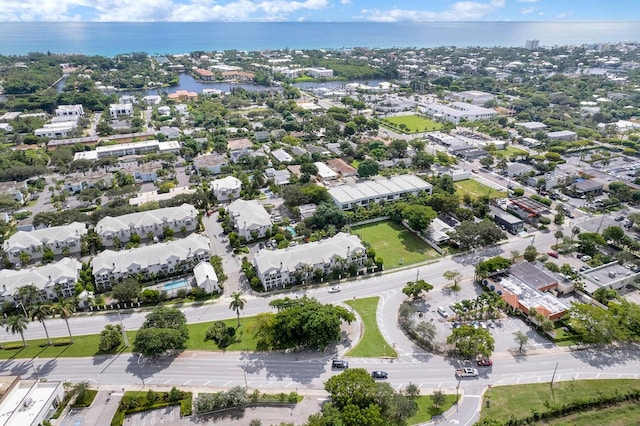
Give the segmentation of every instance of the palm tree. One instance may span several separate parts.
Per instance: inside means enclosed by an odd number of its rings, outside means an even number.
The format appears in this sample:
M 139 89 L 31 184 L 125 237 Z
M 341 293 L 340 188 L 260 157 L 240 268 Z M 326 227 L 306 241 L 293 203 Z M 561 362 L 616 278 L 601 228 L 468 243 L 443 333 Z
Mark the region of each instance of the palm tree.
M 241 293 L 239 292 L 235 292 L 231 294 L 232 300 L 230 303 L 229 308 L 229 309 L 234 310 L 236 311 L 238 323 L 238 329 L 240 326 L 240 310 L 243 310 L 245 305 L 246 301 L 245 299 L 241 298 Z
M 53 306 L 54 313 L 58 314 L 65 322 L 67 327 L 70 338 L 71 343 L 75 343 L 69 327 L 68 319 L 75 313 L 76 307 L 73 303 L 68 300 L 63 300 Z
M 557 250 L 557 248 L 559 239 L 563 238 L 564 236 L 564 234 L 562 230 L 556 230 L 554 234 L 554 237 L 556 238 L 556 242 L 555 246 Z
M 17 293 L 19 298 L 27 306 L 31 305 L 37 301 L 40 295 L 40 291 L 35 285 L 31 284 L 27 284 L 19 288 Z
M 43 325 L 49 346 L 52 344 L 50 336 L 49 336 L 45 321 L 47 319 L 52 315 L 52 310 L 51 305 L 47 304 L 41 304 L 36 305 L 31 309 L 30 314 L 31 319 L 39 321 Z
M 11 332 L 14 336 L 18 332 L 21 336 L 23 344 L 23 348 L 27 346 L 24 336 L 24 332 L 27 328 L 27 319 L 20 315 L 14 315 L 7 318 L 6 329 L 7 332 Z

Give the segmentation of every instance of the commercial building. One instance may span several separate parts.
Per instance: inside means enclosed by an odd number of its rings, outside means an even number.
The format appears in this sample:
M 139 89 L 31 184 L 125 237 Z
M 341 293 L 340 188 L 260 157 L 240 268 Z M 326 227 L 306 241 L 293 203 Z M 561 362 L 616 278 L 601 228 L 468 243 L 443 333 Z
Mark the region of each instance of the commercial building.
M 61 381 L 41 381 L 37 379 L 24 380 L 17 376 L 8 376 L 0 379 L 0 384 L 4 390 L 0 404 L 0 425 L 5 426 L 39 426 L 51 417 L 64 398 L 64 387 Z
M 526 40 L 525 45 L 525 49 L 532 50 L 538 49 L 539 45 L 539 40 L 535 39 L 531 39 L 533 40 Z
M 130 155 L 139 155 L 156 152 L 163 153 L 176 153 L 180 151 L 180 144 L 176 141 L 169 141 L 161 142 L 157 140 L 148 140 L 146 141 L 133 142 L 110 145 L 98 146 L 94 151 L 85 151 L 77 152 L 74 156 L 74 160 L 79 160 L 83 159 L 92 160 L 109 157 L 120 157 Z
M 107 290 L 120 280 L 133 276 L 137 276 L 147 280 L 154 277 L 165 276 L 191 271 L 198 262 L 209 259 L 211 255 L 210 240 L 205 236 L 194 233 L 182 239 L 126 250 L 118 251 L 106 250 L 96 255 L 92 261 L 93 274 L 98 290 Z
M 77 283 L 82 265 L 78 260 L 66 257 L 57 262 L 51 263 L 37 267 L 25 268 L 18 270 L 4 269 L 0 270 L 0 282 L 3 286 L 0 290 L 0 299 L 5 302 L 12 302 L 18 298 L 17 293 L 19 288 L 28 285 L 34 285 L 40 292 L 40 300 L 53 300 L 60 296 L 56 293 L 61 290 L 63 297 L 72 297 L 75 293 L 75 284 Z
M 628 268 L 615 262 L 611 262 L 594 268 L 589 269 L 580 273 L 580 276 L 583 277 L 584 288 L 588 293 L 592 294 L 600 288 L 607 288 L 619 291 L 627 286 L 631 286 L 638 287 L 640 282 L 640 272 L 635 272 Z
M 436 103 L 419 104 L 418 109 L 436 119 L 442 119 L 457 124 L 463 119 L 470 121 L 486 120 L 491 119 L 496 116 L 497 112 L 494 110 L 466 103 L 458 102 L 454 102 L 448 105 Z
M 494 222 L 503 229 L 509 232 L 514 235 L 524 231 L 524 221 L 517 217 L 505 212 L 501 214 L 494 214 Z
M 115 217 L 107 216 L 100 220 L 95 227 L 95 231 L 101 238 L 103 244 L 107 247 L 113 246 L 116 238 L 120 241 L 122 245 L 129 241 L 132 235 L 137 235 L 142 238 L 146 238 L 150 235 L 157 237 L 162 236 L 165 228 L 169 229 L 175 233 L 182 232 L 193 232 L 197 228 L 198 220 L 198 213 L 194 206 L 185 203 L 180 206 L 164 208 L 133 213 Z
M 60 105 L 56 108 L 55 113 L 55 117 L 68 118 L 72 121 L 76 121 L 80 117 L 84 115 L 83 105 L 79 104 L 74 105 Z
M 228 212 L 235 227 L 238 232 L 239 236 L 244 237 L 248 242 L 256 239 L 265 237 L 267 230 L 271 230 L 272 224 L 271 217 L 264 207 L 255 200 L 245 200 L 239 199 L 232 202 L 228 207 Z
M 332 78 L 334 74 L 332 69 L 325 68 L 323 67 L 311 67 L 313 68 L 308 68 L 306 69 L 306 73 L 310 76 L 314 78 Z
M 34 130 L 34 135 L 39 137 L 54 138 L 65 138 L 75 131 L 77 127 L 77 121 L 61 121 L 63 122 L 58 122 L 46 124 L 41 128 Z
M 355 264 L 359 272 L 366 269 L 365 263 L 366 257 L 366 250 L 359 237 L 341 232 L 330 238 L 283 249 L 273 250 L 261 250 L 254 256 L 253 263 L 258 277 L 267 291 L 292 285 L 298 280 L 302 282 L 311 280 L 318 270 L 324 275 L 331 273 L 336 266 L 342 268 L 346 272 L 351 264 Z
M 563 131 L 548 132 L 547 135 L 546 133 L 548 139 L 553 141 L 560 140 L 573 141 L 577 139 L 577 133 L 572 131 L 563 130 Z
M 6 254 L 9 261 L 14 264 L 20 264 L 20 253 L 24 252 L 29 255 L 30 260 L 37 260 L 42 259 L 45 249 L 50 249 L 54 255 L 72 255 L 80 252 L 80 243 L 82 238 L 87 232 L 86 224 L 77 222 L 71 224 L 34 230 L 29 232 L 23 231 L 19 231 L 11 236 L 4 242 L 2 247 Z
M 376 179 L 350 185 L 342 185 L 329 188 L 328 191 L 335 204 L 343 210 L 349 210 L 359 206 L 366 207 L 372 203 L 379 203 L 385 201 L 395 201 L 408 194 L 417 195 L 422 192 L 426 192 L 430 195 L 432 191 L 432 185 L 416 176 L 408 174 Z

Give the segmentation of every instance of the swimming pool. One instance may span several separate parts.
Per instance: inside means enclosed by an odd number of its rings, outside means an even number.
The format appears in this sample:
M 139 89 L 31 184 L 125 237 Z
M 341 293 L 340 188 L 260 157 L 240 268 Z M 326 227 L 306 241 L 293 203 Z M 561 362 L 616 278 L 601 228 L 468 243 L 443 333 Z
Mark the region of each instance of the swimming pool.
M 183 278 L 178 280 L 167 282 L 163 284 L 163 289 L 166 291 L 174 290 L 177 289 L 187 287 L 189 286 L 189 280 L 185 278 Z
M 285 229 L 290 232 L 291 236 L 294 237 L 296 236 L 296 233 L 295 229 L 291 226 L 287 226 Z

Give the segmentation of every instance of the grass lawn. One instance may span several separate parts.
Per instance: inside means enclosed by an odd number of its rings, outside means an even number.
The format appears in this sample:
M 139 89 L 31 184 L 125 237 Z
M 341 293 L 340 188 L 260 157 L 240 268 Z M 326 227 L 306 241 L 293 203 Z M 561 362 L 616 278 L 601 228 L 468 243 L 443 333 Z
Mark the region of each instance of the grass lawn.
M 445 395 L 446 399 L 444 404 L 437 408 L 433 406 L 432 400 L 430 395 L 421 395 L 415 400 L 418 405 L 418 410 L 415 415 L 408 419 L 407 424 L 412 425 L 419 424 L 431 420 L 433 416 L 439 415 L 443 413 L 453 406 L 456 400 L 456 395 Z
M 545 424 L 549 425 L 578 426 L 607 425 L 608 426 L 624 426 L 636 424 L 640 418 L 640 406 L 635 402 L 628 402 L 603 409 L 591 410 L 549 421 Z
M 35 357 L 46 358 L 69 357 L 87 357 L 101 355 L 106 355 L 132 351 L 132 346 L 125 348 L 123 344 L 111 352 L 102 352 L 98 350 L 100 335 L 92 335 L 74 336 L 75 344 L 60 346 L 46 346 L 46 339 L 28 340 L 26 348 L 22 348 L 22 342 L 18 341 L 5 343 L 3 347 L 16 348 L 0 350 L 0 359 L 26 358 L 30 359 Z M 206 331 L 214 322 L 197 324 L 189 324 L 189 338 L 187 342 L 187 350 L 222 350 L 212 341 L 204 341 Z M 236 331 L 236 342 L 223 350 L 245 350 L 256 351 L 257 343 L 252 334 L 247 331 L 247 327 L 254 321 L 256 317 L 240 317 L 241 326 Z M 223 320 L 228 326 L 237 327 L 237 318 Z M 136 331 L 128 331 L 127 335 L 131 345 L 135 340 Z M 52 343 L 67 341 L 69 337 L 52 339 Z
M 513 147 L 512 145 L 508 145 L 504 150 L 498 150 L 494 152 L 495 156 L 499 158 L 503 158 L 508 159 L 513 156 L 522 156 L 527 154 L 527 151 L 519 148 Z
M 364 324 L 364 333 L 358 345 L 346 354 L 349 356 L 356 357 L 397 357 L 397 353 L 388 343 L 382 335 L 378 327 L 376 319 L 376 313 L 379 297 L 376 296 L 344 302 L 352 307 L 361 317 Z
M 498 198 L 503 198 L 507 197 L 507 193 L 504 191 L 500 191 L 492 188 L 481 183 L 474 179 L 469 179 L 453 183 L 457 187 L 456 193 L 461 199 L 467 192 L 471 197 L 473 199 L 477 199 L 483 196 L 489 195 L 489 197 L 493 199 Z
M 396 116 L 384 118 L 382 121 L 387 124 L 388 124 L 393 128 L 399 128 L 408 133 L 424 132 L 429 131 L 438 130 L 442 128 L 441 124 L 432 120 L 416 115 L 408 115 L 404 116 Z M 407 128 L 401 128 L 399 127 L 404 124 Z
M 613 394 L 616 390 L 622 393 L 633 388 L 640 388 L 640 380 L 628 379 L 617 379 L 615 380 L 583 380 L 558 382 L 554 383 L 555 404 L 552 399 L 549 383 L 542 383 L 507 386 L 496 386 L 485 394 L 485 399 L 490 398 L 490 408 L 486 408 L 484 402 L 479 420 L 492 419 L 505 423 L 514 415 L 527 416 L 535 409 L 541 414 L 549 409 L 544 405 L 559 406 L 578 400 L 582 400 L 597 397 L 601 394 L 608 395 Z M 600 424 L 611 424 L 606 422 Z M 526 406 L 526 410 L 521 409 Z
M 352 232 L 360 237 L 361 240 L 368 242 L 375 251 L 377 256 L 383 259 L 385 269 L 390 269 L 405 265 L 408 265 L 439 257 L 438 253 L 430 247 L 414 234 L 402 226 L 390 221 L 384 221 L 360 226 L 352 228 Z

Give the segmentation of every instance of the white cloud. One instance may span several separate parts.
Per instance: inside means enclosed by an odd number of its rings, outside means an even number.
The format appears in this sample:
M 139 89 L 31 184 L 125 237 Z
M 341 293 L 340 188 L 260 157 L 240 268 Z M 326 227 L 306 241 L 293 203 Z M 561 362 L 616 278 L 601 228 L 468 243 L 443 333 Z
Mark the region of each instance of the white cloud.
M 572 16 L 573 14 L 573 12 L 563 12 L 556 15 L 557 20 L 558 19 L 564 19 Z
M 522 8 L 520 11 L 521 14 L 529 14 L 535 11 L 536 9 L 532 7 L 528 7 L 530 8 Z
M 369 9 L 363 9 L 361 12 L 361 17 L 372 21 L 385 22 L 412 21 L 455 21 L 476 20 L 486 17 L 495 11 L 505 6 L 506 0 L 491 0 L 487 2 L 471 1 L 461 1 L 452 3 L 447 10 L 437 12 L 425 10 L 419 10 L 393 9 L 389 10 Z
M 289 19 L 293 13 L 323 9 L 328 6 L 330 0 L 222 0 L 113 0 L 3 0 L 0 10 L 0 21 L 58 21 L 81 20 L 110 21 L 255 21 L 279 21 Z M 83 16 L 79 16 L 77 11 L 73 10 L 78 7 L 83 7 Z
M 341 4 L 345 5 L 349 5 L 351 4 L 351 0 L 340 0 Z
M 519 3 L 535 3 L 539 1 L 540 0 L 518 0 Z

